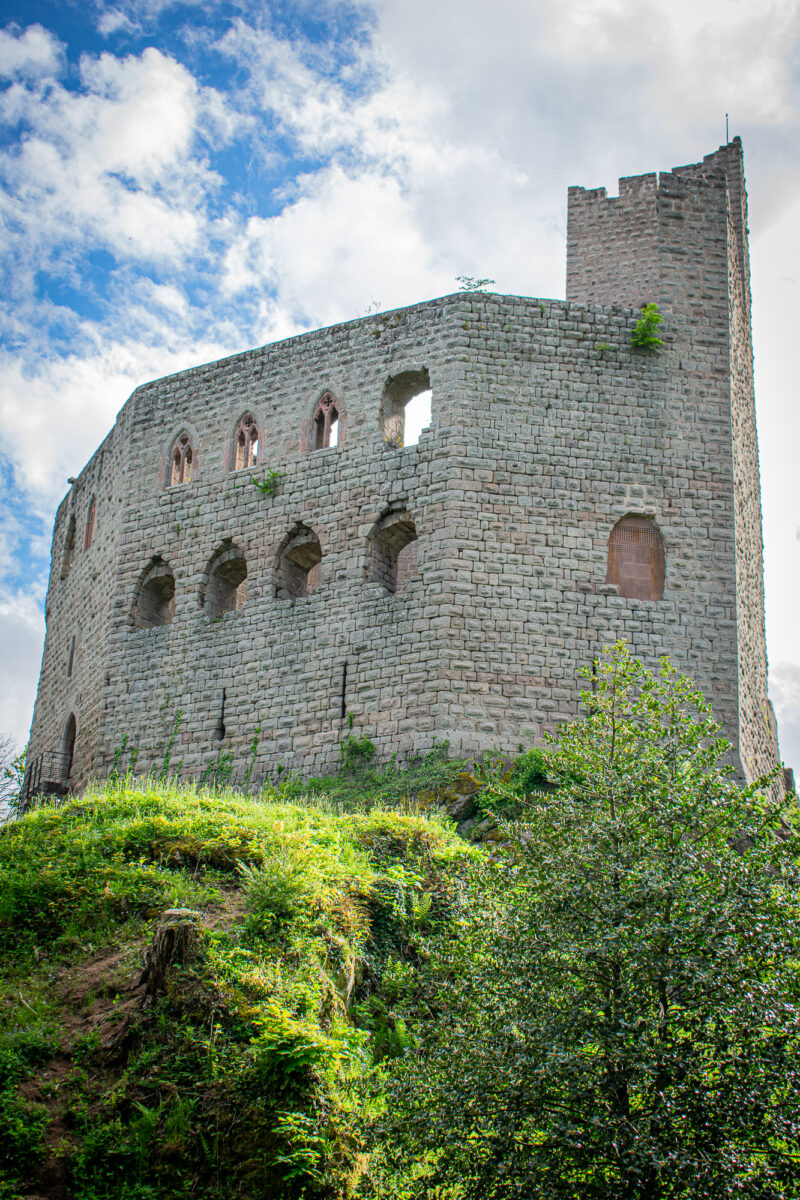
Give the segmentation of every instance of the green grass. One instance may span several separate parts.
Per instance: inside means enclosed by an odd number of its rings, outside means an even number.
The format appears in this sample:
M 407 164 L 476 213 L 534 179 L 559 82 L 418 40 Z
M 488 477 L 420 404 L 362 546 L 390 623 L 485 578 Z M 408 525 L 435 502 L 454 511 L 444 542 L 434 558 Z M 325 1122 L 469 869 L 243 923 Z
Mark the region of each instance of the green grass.
M 413 998 L 430 931 L 444 925 L 458 897 L 460 866 L 476 853 L 453 835 L 451 823 L 379 806 L 381 772 L 375 771 L 311 793 L 258 800 L 165 783 L 122 780 L 58 807 L 44 807 L 0 829 L 0 949 L 5 970 L 0 998 L 0 1198 L 42 1193 L 42 1179 L 57 1180 L 75 1200 L 147 1200 L 182 1196 L 328 1198 L 373 1194 L 360 1136 L 375 1101 L 363 1082 L 381 1061 L 406 1052 L 409 1044 L 403 1013 Z M 178 906 L 203 912 L 200 956 L 170 970 L 165 993 L 151 1002 L 130 988 L 162 912 Z M 395 785 L 406 795 L 455 773 L 437 759 Z

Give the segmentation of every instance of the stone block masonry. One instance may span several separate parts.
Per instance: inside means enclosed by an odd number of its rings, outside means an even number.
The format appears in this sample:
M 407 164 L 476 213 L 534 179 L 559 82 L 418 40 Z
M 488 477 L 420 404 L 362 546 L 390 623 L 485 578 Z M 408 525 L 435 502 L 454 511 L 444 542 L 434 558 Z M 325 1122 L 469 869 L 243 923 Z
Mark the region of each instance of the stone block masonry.
M 139 748 L 139 768 L 160 764 L 178 713 L 182 716 L 171 761 L 197 777 L 222 750 L 244 772 L 255 730 L 261 728 L 254 778 L 283 769 L 307 774 L 335 768 L 343 735 L 370 736 L 382 757 L 448 740 L 454 753 L 515 752 L 578 713 L 579 669 L 620 636 L 651 666 L 666 652 L 708 695 L 749 779 L 778 759 L 766 693 L 759 485 L 752 392 L 745 198 L 740 147 L 736 141 L 692 168 L 620 182 L 620 197 L 570 190 L 567 302 L 467 292 L 307 334 L 155 381 L 136 390 L 57 512 L 47 604 L 47 636 L 31 739 L 31 762 L 48 750 L 66 754 L 73 788 L 108 773 L 123 737 Z M 641 304 L 654 300 L 665 314 L 665 346 L 656 353 L 631 349 L 629 338 Z M 432 423 L 415 446 L 403 446 L 403 406 L 423 387 L 432 391 Z M 71 520 L 80 529 L 96 497 L 95 537 L 62 571 Z

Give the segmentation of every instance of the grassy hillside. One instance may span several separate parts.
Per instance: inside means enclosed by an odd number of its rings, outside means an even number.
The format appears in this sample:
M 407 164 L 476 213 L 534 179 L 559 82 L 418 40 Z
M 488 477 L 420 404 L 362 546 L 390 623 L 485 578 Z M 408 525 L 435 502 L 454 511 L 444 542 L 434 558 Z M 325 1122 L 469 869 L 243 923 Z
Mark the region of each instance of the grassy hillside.
M 402 1051 L 407 1039 L 399 1002 L 412 991 L 426 936 L 446 921 L 458 897 L 460 869 L 475 852 L 454 834 L 451 822 L 376 808 L 342 815 L 325 796 L 269 803 L 162 784 L 139 785 L 125 780 L 58 807 L 44 808 L 0 829 L 0 950 L 4 967 L 0 1016 L 0 1197 L 74 1197 L 80 1200 L 143 1200 L 191 1195 L 210 1197 L 340 1197 L 376 1194 L 360 1135 L 380 1100 L 363 1082 L 374 1065 Z

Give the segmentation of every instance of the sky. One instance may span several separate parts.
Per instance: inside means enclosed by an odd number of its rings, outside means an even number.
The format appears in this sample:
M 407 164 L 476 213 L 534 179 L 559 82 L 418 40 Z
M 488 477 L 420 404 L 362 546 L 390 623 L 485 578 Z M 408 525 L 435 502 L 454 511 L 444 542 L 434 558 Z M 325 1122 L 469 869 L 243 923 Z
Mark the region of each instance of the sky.
M 761 457 L 770 685 L 785 762 L 800 768 L 800 511 L 796 484 L 800 423 L 795 377 L 800 275 L 800 0 L 454 0 L 119 0 L 0 0 L 0 477 L 0 730 L 22 744 L 27 737 L 40 665 L 50 541 L 55 508 L 135 387 L 153 378 L 313 328 L 456 291 L 458 274 L 492 278 L 497 292 L 564 298 L 567 186 L 617 188 L 617 178 L 697 161 L 725 141 L 725 124 L 743 139 L 749 193 L 757 406 Z

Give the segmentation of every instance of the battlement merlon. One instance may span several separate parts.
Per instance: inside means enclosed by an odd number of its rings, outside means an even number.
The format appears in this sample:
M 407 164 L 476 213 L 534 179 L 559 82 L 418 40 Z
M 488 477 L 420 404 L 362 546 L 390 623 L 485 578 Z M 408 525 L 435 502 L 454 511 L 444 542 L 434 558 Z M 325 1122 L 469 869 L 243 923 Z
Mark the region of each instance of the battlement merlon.
M 619 179 L 619 196 L 609 197 L 605 188 L 570 187 L 568 197 L 567 277 L 566 296 L 569 302 L 609 304 L 618 302 L 634 309 L 656 301 L 664 313 L 691 320 L 698 308 L 692 290 L 677 292 L 674 287 L 676 258 L 688 258 L 706 297 L 717 291 L 720 306 L 727 307 L 728 245 L 733 237 L 743 298 L 749 309 L 749 258 L 747 246 L 747 206 L 741 142 L 738 137 L 697 163 L 680 166 L 658 175 L 651 173 Z

